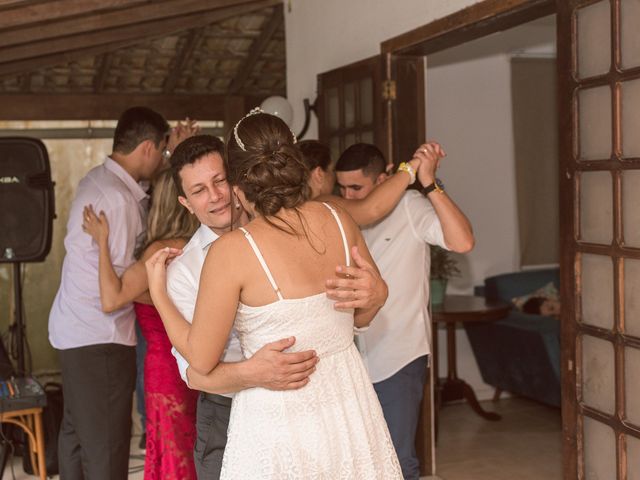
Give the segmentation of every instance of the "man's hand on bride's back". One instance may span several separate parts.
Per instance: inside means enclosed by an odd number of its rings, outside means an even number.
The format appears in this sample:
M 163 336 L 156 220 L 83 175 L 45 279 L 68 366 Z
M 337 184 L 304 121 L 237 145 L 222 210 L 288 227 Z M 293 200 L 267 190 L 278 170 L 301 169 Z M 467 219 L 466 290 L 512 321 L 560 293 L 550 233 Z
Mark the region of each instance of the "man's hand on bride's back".
M 301 352 L 284 352 L 295 343 L 295 337 L 291 337 L 267 344 L 255 353 L 246 363 L 248 382 L 251 386 L 257 386 L 272 390 L 294 390 L 305 386 L 309 381 L 309 377 L 315 370 L 319 359 L 313 350 Z
M 363 258 L 358 249 L 355 245 L 350 253 L 354 262 L 353 266 L 340 265 L 336 267 L 336 276 L 325 281 L 327 297 L 335 301 L 335 309 L 349 309 L 353 308 L 366 309 L 380 309 L 386 301 L 388 294 L 388 288 L 377 269 Z

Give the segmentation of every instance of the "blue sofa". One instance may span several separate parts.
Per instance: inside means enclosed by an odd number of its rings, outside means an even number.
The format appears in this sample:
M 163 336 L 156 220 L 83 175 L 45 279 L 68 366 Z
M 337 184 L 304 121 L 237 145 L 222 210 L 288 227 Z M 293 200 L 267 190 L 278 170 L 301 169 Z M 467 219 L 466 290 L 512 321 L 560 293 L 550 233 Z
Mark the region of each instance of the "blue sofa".
M 467 334 L 484 382 L 496 388 L 496 399 L 504 391 L 530 398 L 552 406 L 560 407 L 560 323 L 556 318 L 527 314 L 513 308 L 505 319 L 495 322 L 480 323 L 471 322 L 464 325 Z M 559 269 L 549 269 L 524 271 L 499 275 L 486 278 L 484 287 L 476 287 L 476 295 L 484 295 L 487 299 L 494 300 L 498 299 L 510 303 L 514 297 L 527 295 L 552 281 L 559 288 Z

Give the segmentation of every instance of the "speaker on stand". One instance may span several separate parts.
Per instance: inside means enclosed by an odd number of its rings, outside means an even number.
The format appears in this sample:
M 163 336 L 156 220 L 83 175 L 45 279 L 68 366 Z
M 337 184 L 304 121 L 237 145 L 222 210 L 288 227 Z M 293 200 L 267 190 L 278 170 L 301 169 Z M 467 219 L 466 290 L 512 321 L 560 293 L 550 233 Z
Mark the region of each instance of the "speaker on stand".
M 14 324 L 16 339 L 17 375 L 22 376 L 28 374 L 25 362 L 25 345 L 26 341 L 22 297 L 21 262 L 43 262 L 51 248 L 52 232 L 54 213 L 54 195 L 49 160 L 46 148 L 39 139 L 23 137 L 0 138 L 0 213 L 0 263 L 12 263 L 15 306 Z
M 39 262 L 44 260 L 51 248 L 52 232 L 54 213 L 54 195 L 47 149 L 39 139 L 20 137 L 0 137 L 0 263 L 11 263 L 13 271 L 14 302 L 15 306 L 13 327 L 17 367 L 14 371 L 11 367 L 3 373 L 5 379 L 14 374 L 23 377 L 29 374 L 25 360 L 26 335 L 23 310 L 22 291 L 21 264 L 25 262 Z M 0 449 L 0 476 L 4 470 L 7 459 L 7 448 L 16 448 L 9 445 L 3 431 Z

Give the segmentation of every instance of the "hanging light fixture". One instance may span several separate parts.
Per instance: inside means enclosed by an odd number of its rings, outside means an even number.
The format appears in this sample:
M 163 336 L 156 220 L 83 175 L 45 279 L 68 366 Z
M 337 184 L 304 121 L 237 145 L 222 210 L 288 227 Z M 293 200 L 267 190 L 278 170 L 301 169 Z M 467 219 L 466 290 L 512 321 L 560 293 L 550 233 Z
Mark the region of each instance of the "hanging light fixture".
M 293 122 L 293 109 L 290 102 L 285 98 L 281 96 L 272 96 L 265 99 L 260 106 L 264 112 L 277 116 L 280 118 L 291 127 Z M 315 110 L 315 103 L 311 105 L 308 98 L 303 100 L 305 115 L 305 117 L 302 129 L 297 136 L 299 140 L 303 138 L 309 128 L 311 117 L 311 112 Z

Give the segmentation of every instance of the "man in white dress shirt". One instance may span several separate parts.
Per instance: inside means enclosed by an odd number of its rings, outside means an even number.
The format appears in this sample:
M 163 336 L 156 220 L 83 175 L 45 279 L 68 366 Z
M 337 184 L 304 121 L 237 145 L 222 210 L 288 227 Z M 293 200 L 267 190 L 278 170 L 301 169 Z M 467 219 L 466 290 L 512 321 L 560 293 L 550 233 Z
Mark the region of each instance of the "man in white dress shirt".
M 119 480 L 127 478 L 131 427 L 132 397 L 136 379 L 135 332 L 135 315 L 132 304 L 111 313 L 104 313 L 101 308 L 98 275 L 98 247 L 82 229 L 82 210 L 88 203 L 107 214 L 110 224 L 109 246 L 114 267 L 119 276 L 133 262 L 136 243 L 145 234 L 147 194 L 139 182 L 150 179 L 162 163 L 162 153 L 166 147 L 169 126 L 160 114 L 143 107 L 134 107 L 124 112 L 118 122 L 114 136 L 113 152 L 102 165 L 94 168 L 81 180 L 71 206 L 65 240 L 66 255 L 62 267 L 61 283 L 51 309 L 49 320 L 49 337 L 51 345 L 59 351 L 64 397 L 64 412 L 59 438 L 59 461 L 61 478 L 72 480 Z
M 363 236 L 389 290 L 387 302 L 374 319 L 370 327 L 359 334 L 358 342 L 384 413 L 405 479 L 419 480 L 419 464 L 415 449 L 415 438 L 430 351 L 430 321 L 428 315 L 430 255 L 429 243 L 458 252 L 468 252 L 473 246 L 474 240 L 470 224 L 464 215 L 442 189 L 441 183 L 435 178 L 435 172 L 443 152 L 437 143 L 421 145 L 415 155 L 422 160 L 417 173 L 407 164 L 401 164 L 399 168 L 407 170 L 415 179 L 416 173 L 423 187 L 422 191 L 409 190 L 390 214 L 380 221 L 362 230 Z M 370 144 L 356 144 L 344 151 L 335 167 L 337 179 L 342 196 L 346 198 L 364 198 L 379 184 L 387 178 L 385 159 L 379 149 Z
M 197 473 L 200 480 L 219 479 L 226 440 L 230 409 L 233 393 L 250 387 L 261 387 L 273 390 L 297 389 L 305 385 L 318 360 L 314 351 L 286 353 L 286 349 L 293 345 L 296 339 L 288 338 L 266 345 L 248 360 L 243 360 L 238 338 L 232 332 L 220 365 L 207 376 L 199 375 L 188 367 L 186 360 L 174 349 L 181 376 L 190 387 L 201 391 L 197 411 L 197 436 L 194 452 Z M 169 294 L 179 311 L 188 321 L 192 321 L 197 295 L 201 270 L 209 247 L 223 233 L 243 225 L 248 221 L 246 214 L 232 198 L 224 167 L 222 142 L 215 137 L 200 135 L 186 140 L 176 149 L 170 160 L 174 178 L 180 194 L 179 202 L 199 219 L 201 225 L 179 256 L 167 268 L 167 285 Z M 349 286 L 353 292 L 351 297 L 340 296 L 340 301 L 347 302 L 362 298 L 371 303 L 382 302 L 381 297 L 386 296 L 386 288 L 378 288 L 382 283 L 379 278 L 368 278 L 374 270 L 367 270 Z

